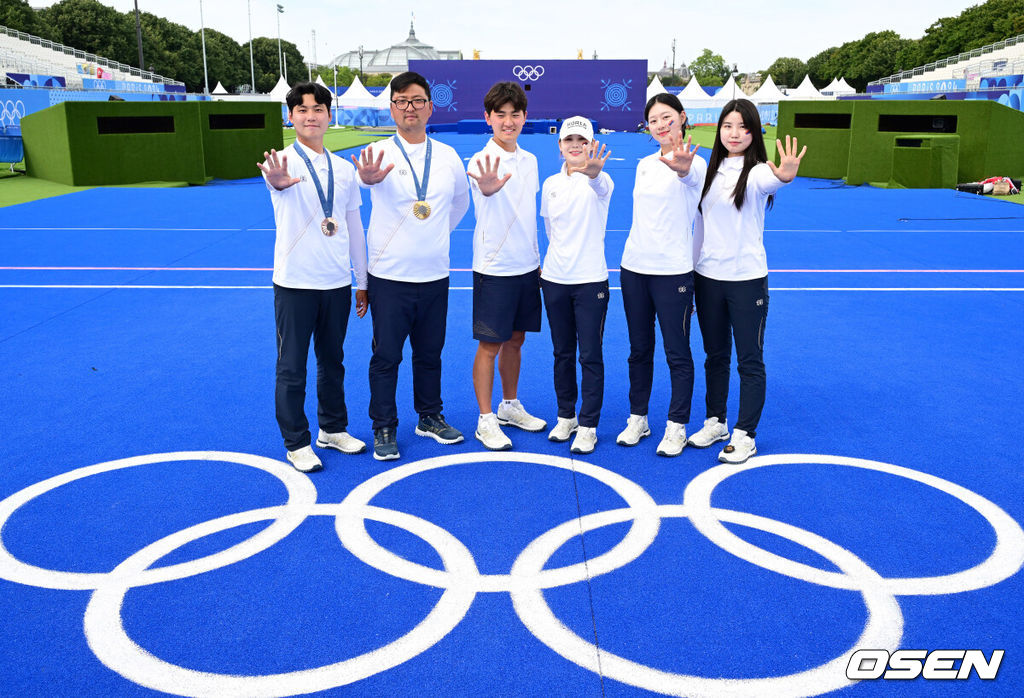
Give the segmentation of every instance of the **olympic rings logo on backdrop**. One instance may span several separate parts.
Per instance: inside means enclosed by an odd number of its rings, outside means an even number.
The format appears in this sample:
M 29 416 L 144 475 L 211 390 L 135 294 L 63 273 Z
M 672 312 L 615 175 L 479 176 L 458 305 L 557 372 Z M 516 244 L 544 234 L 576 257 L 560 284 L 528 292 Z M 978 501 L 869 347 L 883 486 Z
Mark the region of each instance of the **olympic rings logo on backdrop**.
M 20 123 L 20 119 L 26 115 L 26 108 L 24 104 L 21 100 L 7 100 L 2 103 L 2 110 L 0 110 L 0 126 L 12 126 Z
M 949 594 L 987 588 L 1017 573 L 1024 562 L 1024 529 L 996 504 L 952 482 L 908 468 L 849 457 L 814 455 L 757 456 L 741 466 L 721 465 L 699 474 L 686 486 L 682 504 L 660 505 L 637 483 L 604 468 L 558 456 L 532 453 L 468 453 L 431 458 L 387 470 L 357 485 L 340 503 L 318 503 L 313 481 L 282 462 L 250 454 L 203 451 L 138 456 L 80 468 L 33 485 L 0 501 L 0 533 L 17 509 L 62 486 L 92 476 L 149 464 L 184 461 L 211 461 L 243 464 L 277 477 L 288 491 L 285 504 L 226 515 L 186 528 L 143 547 L 107 573 L 79 573 L 45 569 L 18 560 L 0 543 L 0 578 L 38 588 L 94 591 L 84 613 L 84 630 L 89 647 L 103 664 L 132 682 L 155 690 L 184 695 L 292 695 L 340 687 L 391 669 L 430 649 L 459 625 L 478 593 L 509 593 L 516 615 L 535 637 L 564 658 L 605 677 L 651 691 L 677 695 L 816 695 L 857 683 L 845 677 L 849 661 L 861 647 L 891 653 L 899 647 L 905 625 L 897 596 Z M 789 675 L 738 679 L 711 678 L 666 672 L 600 649 L 561 622 L 546 602 L 543 590 L 581 582 L 619 569 L 640 557 L 656 539 L 663 519 L 686 517 L 703 536 L 734 556 L 777 573 L 822 586 L 859 592 L 866 608 L 866 626 L 850 650 L 820 666 Z M 272 675 L 244 676 L 196 671 L 158 658 L 129 638 L 122 617 L 124 597 L 132 588 L 187 578 L 240 562 L 275 545 L 311 516 L 332 517 L 339 542 L 363 563 L 395 577 L 444 591 L 433 610 L 407 634 L 373 651 L 329 665 Z M 808 530 L 754 514 L 712 507 L 710 498 L 719 483 L 748 471 L 792 464 L 820 464 L 876 471 L 923 484 L 952 496 L 984 517 L 996 533 L 996 545 L 986 560 L 966 570 L 932 577 L 882 577 L 852 552 Z M 372 505 L 371 501 L 392 484 L 428 471 L 480 462 L 518 462 L 564 469 L 596 480 L 614 491 L 627 506 L 571 519 L 536 537 L 515 559 L 508 574 L 481 574 L 469 549 L 448 531 L 418 516 Z M 605 553 L 577 564 L 548 569 L 548 561 L 566 542 L 599 528 L 630 521 L 625 537 Z M 406 530 L 435 549 L 441 561 L 441 569 L 414 563 L 380 546 L 367 532 L 367 519 Z M 273 522 L 253 536 L 219 552 L 184 562 L 154 568 L 156 562 L 191 542 L 244 525 L 268 521 Z M 827 571 L 782 557 L 745 541 L 725 527 L 726 523 L 767 532 L 809 549 L 831 563 L 837 571 Z
M 530 65 L 517 65 L 512 68 L 512 73 L 515 78 L 522 81 L 537 81 L 545 74 L 545 67 L 541 65 L 534 66 Z

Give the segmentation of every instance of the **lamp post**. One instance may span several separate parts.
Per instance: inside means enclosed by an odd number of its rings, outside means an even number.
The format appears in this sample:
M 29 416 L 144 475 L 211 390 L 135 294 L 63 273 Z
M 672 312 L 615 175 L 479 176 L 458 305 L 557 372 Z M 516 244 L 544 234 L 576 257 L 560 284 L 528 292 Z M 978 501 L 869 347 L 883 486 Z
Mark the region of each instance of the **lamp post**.
M 280 20 L 280 14 L 284 13 L 284 7 L 280 4 L 276 4 L 277 14 L 278 43 L 279 51 L 279 75 L 284 76 L 283 67 L 281 43 Z
M 677 39 L 673 38 L 671 46 L 672 50 L 672 76 L 674 80 L 676 73 L 675 69 L 676 51 L 676 40 Z
M 251 76 L 251 87 L 252 93 L 256 93 L 254 65 L 254 61 L 253 44 L 251 24 L 251 0 L 247 0 L 247 1 L 249 36 L 250 52 Z
M 145 71 L 144 63 L 142 42 L 141 27 L 138 5 L 138 0 L 135 0 L 135 14 L 137 38 L 139 61 L 139 68 L 141 71 Z
M 359 76 L 361 83 L 364 79 L 363 74 L 363 61 L 364 49 L 363 45 L 358 46 L 359 64 Z
M 207 63 L 205 40 L 205 29 L 203 17 L 203 7 L 202 0 L 200 0 L 199 5 L 200 5 L 201 25 L 201 34 L 203 58 L 204 78 L 204 94 L 209 94 Z
M 335 126 L 338 126 L 338 95 L 337 72 L 337 64 L 335 61 L 334 68 L 334 101 L 335 105 L 334 116 Z

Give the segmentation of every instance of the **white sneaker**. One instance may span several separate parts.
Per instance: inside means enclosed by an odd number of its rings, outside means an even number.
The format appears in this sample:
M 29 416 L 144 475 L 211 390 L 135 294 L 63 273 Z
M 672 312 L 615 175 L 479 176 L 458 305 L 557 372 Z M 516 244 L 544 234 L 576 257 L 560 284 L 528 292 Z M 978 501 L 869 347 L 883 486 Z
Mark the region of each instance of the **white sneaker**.
M 563 442 L 568 441 L 572 434 L 578 430 L 578 422 L 576 417 L 570 418 L 566 418 L 558 417 L 555 427 L 549 432 L 548 439 L 555 442 Z
M 626 428 L 616 437 L 616 443 L 623 446 L 633 446 L 637 445 L 640 439 L 648 436 L 652 433 L 649 428 L 647 415 L 640 415 L 630 414 L 628 418 Z
M 544 420 L 533 416 L 527 412 L 518 399 L 508 401 L 503 401 L 499 406 L 496 414 L 497 420 L 500 425 L 511 425 L 530 432 L 538 432 L 544 429 L 547 424 Z
M 475 433 L 475 437 L 488 449 L 494 451 L 502 451 L 512 449 L 512 442 L 502 431 L 494 413 L 487 413 L 489 414 L 479 416 L 478 423 Z
M 356 454 L 364 452 L 366 448 L 366 443 L 352 436 L 345 431 L 334 433 L 328 433 L 320 428 L 316 443 L 319 448 L 332 448 L 347 454 Z
M 667 421 L 665 433 L 663 438 L 659 444 L 656 451 L 657 455 L 673 457 L 680 455 L 686 444 L 686 432 L 685 425 L 671 421 Z
M 757 453 L 755 441 L 752 437 L 748 436 L 746 431 L 739 429 L 734 429 L 732 435 L 729 445 L 726 446 L 720 454 L 718 458 L 720 462 L 732 464 L 741 464 Z
M 705 420 L 702 428 L 691 436 L 686 442 L 690 445 L 699 448 L 706 448 L 717 442 L 724 441 L 729 438 L 727 423 L 720 422 L 717 417 L 712 417 Z
M 322 463 L 309 445 L 296 450 L 287 452 L 287 458 L 298 471 L 305 473 L 313 472 L 322 469 Z
M 597 442 L 596 428 L 592 427 L 578 427 L 576 434 L 570 449 L 571 453 L 578 454 L 589 454 L 593 452 Z

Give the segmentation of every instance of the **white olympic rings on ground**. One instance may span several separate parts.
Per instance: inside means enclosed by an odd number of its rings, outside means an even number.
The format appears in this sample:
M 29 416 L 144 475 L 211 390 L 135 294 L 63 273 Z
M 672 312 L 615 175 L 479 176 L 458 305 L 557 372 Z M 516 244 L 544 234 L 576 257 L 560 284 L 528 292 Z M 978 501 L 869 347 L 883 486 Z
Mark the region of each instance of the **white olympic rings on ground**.
M 781 557 L 745 542 L 722 526 L 710 512 L 710 498 L 715 487 L 724 480 L 738 473 L 760 467 L 790 464 L 821 464 L 845 466 L 878 471 L 916 481 L 948 494 L 968 505 L 984 517 L 992 527 L 998 542 L 989 557 L 975 567 L 950 575 L 922 578 L 885 578 L 884 583 L 890 593 L 901 595 L 951 594 L 988 587 L 1016 573 L 1024 563 L 1024 532 L 1018 523 L 992 502 L 958 485 L 934 476 L 907 468 L 874 461 L 838 456 L 789 454 L 756 457 L 741 465 L 716 467 L 702 473 L 691 481 L 684 494 L 684 504 L 690 508 L 690 518 L 696 528 L 712 542 L 733 555 L 784 575 L 821 585 L 845 589 L 857 589 L 846 575 L 826 571 Z
M 88 644 L 100 661 L 132 682 L 158 690 L 187 695 L 292 695 L 349 684 L 396 666 L 429 649 L 459 624 L 479 592 L 509 592 L 520 620 L 542 642 L 567 659 L 617 681 L 663 693 L 694 695 L 814 695 L 849 685 L 844 672 L 851 653 L 859 647 L 897 649 L 904 625 L 896 595 L 953 593 L 992 585 L 1016 573 L 1024 562 L 1024 530 L 994 503 L 946 480 L 898 466 L 852 458 L 814 455 L 759 456 L 740 466 L 717 466 L 698 475 L 686 488 L 683 505 L 658 505 L 641 486 L 605 468 L 556 456 L 528 453 L 466 453 L 423 460 L 394 468 L 359 484 L 340 504 L 318 504 L 311 480 L 283 463 L 254 455 L 219 452 L 182 452 L 134 457 L 81 468 L 30 486 L 0 502 L 0 534 L 12 515 L 32 499 L 84 477 L 140 465 L 185 460 L 232 462 L 258 468 L 280 479 L 289 494 L 286 504 L 219 517 L 171 534 L 133 554 L 108 573 L 73 573 L 42 569 L 19 561 L 0 543 L 0 578 L 43 588 L 95 590 L 85 611 L 84 627 Z M 822 666 L 787 676 L 746 679 L 714 679 L 672 673 L 644 666 L 596 647 L 568 630 L 548 608 L 543 591 L 614 571 L 639 557 L 654 541 L 663 518 L 687 517 L 707 539 L 744 561 L 815 584 L 860 592 L 867 608 L 866 626 L 852 649 Z M 334 516 L 339 541 L 361 561 L 387 574 L 445 590 L 432 611 L 406 635 L 371 652 L 319 668 L 262 676 L 214 674 L 172 665 L 135 644 L 126 633 L 121 616 L 125 596 L 133 587 L 180 579 L 231 564 L 268 549 L 310 516 Z M 919 579 L 884 579 L 848 550 L 809 531 L 761 516 L 711 507 L 711 494 L 720 481 L 749 469 L 790 463 L 843 465 L 879 471 L 914 480 L 954 496 L 981 514 L 993 527 L 998 541 L 989 558 L 973 568 L 950 575 Z M 567 469 L 605 483 L 622 498 L 628 507 L 570 519 L 536 538 L 519 554 L 508 575 L 481 575 L 470 550 L 449 532 L 417 516 L 371 505 L 373 498 L 397 481 L 429 470 L 478 462 L 528 463 Z M 630 530 L 617 545 L 594 559 L 556 569 L 544 569 L 550 557 L 568 540 L 601 527 L 631 520 Z M 366 531 L 366 518 L 404 529 L 434 547 L 443 564 L 440 570 L 413 563 L 381 547 Z M 743 541 L 723 526 L 722 521 L 760 530 L 791 540 L 830 560 L 841 572 L 828 572 L 783 558 Z M 164 567 L 150 566 L 191 541 L 239 526 L 269 520 L 274 522 L 255 536 L 215 554 Z
M 540 65 L 535 66 L 531 65 L 517 65 L 512 68 L 512 73 L 515 78 L 522 81 L 534 81 L 538 80 L 544 75 L 545 71 L 544 66 Z
M 719 509 L 710 509 L 723 520 L 765 531 L 793 541 L 825 557 L 858 582 L 868 610 L 868 617 L 865 629 L 852 648 L 841 656 L 817 668 L 791 675 L 757 679 L 715 679 L 677 674 L 647 667 L 602 650 L 599 655 L 596 647 L 575 634 L 559 621 L 547 605 L 541 590 L 513 591 L 511 595 L 517 613 L 524 624 L 537 638 L 570 661 L 612 679 L 649 690 L 673 695 L 721 697 L 726 696 L 813 696 L 854 684 L 844 675 L 851 655 L 858 647 L 884 648 L 892 651 L 898 648 L 903 628 L 902 613 L 894 597 L 883 589 L 878 575 L 852 553 L 817 535 L 790 525 L 755 515 Z M 630 520 L 635 513 L 626 509 L 588 515 L 553 529 L 534 542 L 514 563 L 513 570 L 529 576 L 540 570 L 555 551 L 573 537 L 601 527 Z M 657 508 L 660 517 L 688 517 L 685 505 L 665 505 Z
M 326 690 L 355 682 L 399 665 L 429 649 L 446 636 L 464 617 L 476 595 L 474 590 L 456 586 L 445 591 L 430 614 L 407 634 L 376 650 L 323 667 L 263 676 L 243 676 L 202 672 L 177 666 L 158 658 L 132 641 L 125 631 L 121 617 L 121 609 L 125 596 L 132 586 L 131 580 L 144 573 L 153 562 L 196 539 L 245 524 L 277 518 L 288 507 L 271 507 L 223 517 L 180 531 L 150 545 L 131 556 L 111 573 L 111 583 L 99 586 L 86 608 L 84 627 L 89 646 L 101 662 L 129 680 L 152 689 L 174 694 L 221 696 L 286 696 Z M 402 528 L 419 536 L 438 552 L 446 569 L 469 578 L 476 572 L 476 565 L 469 551 L 447 531 L 408 514 L 368 506 L 361 511 L 361 516 Z M 317 504 L 308 512 L 313 515 L 340 515 L 344 504 Z
M 636 559 L 655 540 L 660 524 L 656 504 L 647 492 L 631 481 L 603 468 L 564 457 L 533 453 L 482 453 L 476 452 L 427 459 L 389 470 L 361 483 L 342 502 L 355 518 L 348 520 L 340 516 L 337 520 L 337 532 L 340 540 L 350 551 L 369 565 L 394 576 L 430 586 L 448 588 L 457 581 L 479 591 L 500 592 L 524 588 L 547 588 L 575 583 L 616 569 Z M 563 568 L 539 571 L 526 578 L 516 574 L 500 575 L 476 575 L 470 579 L 453 579 L 449 571 L 434 570 L 404 559 L 379 546 L 369 535 L 358 514 L 376 495 L 390 485 L 414 474 L 447 466 L 481 462 L 517 462 L 546 465 L 568 470 L 592 477 L 611 487 L 635 513 L 633 525 L 622 541 L 607 552 L 595 558 Z
M 251 454 L 203 451 L 166 453 L 132 457 L 80 468 L 48 479 L 24 489 L 0 502 L 0 533 L 14 512 L 29 501 L 64 485 L 93 475 L 146 464 L 181 461 L 213 461 L 237 463 L 262 470 L 278 478 L 287 489 L 288 500 L 281 515 L 273 524 L 251 538 L 218 553 L 193 561 L 142 571 L 131 585 L 138 586 L 179 579 L 233 564 L 270 547 L 288 535 L 306 518 L 308 510 L 316 502 L 316 489 L 308 478 L 282 462 Z M 52 589 L 88 590 L 97 588 L 111 573 L 79 573 L 48 570 L 21 562 L 9 553 L 0 536 L 0 577 L 26 585 Z

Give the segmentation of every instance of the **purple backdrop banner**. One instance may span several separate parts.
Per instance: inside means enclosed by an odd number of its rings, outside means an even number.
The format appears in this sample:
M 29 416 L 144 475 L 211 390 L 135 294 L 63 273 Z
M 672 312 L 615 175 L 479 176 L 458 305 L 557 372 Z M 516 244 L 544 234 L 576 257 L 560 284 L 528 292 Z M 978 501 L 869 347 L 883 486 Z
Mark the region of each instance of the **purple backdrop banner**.
M 410 70 L 420 73 L 430 82 L 434 107 L 431 123 L 453 123 L 463 119 L 483 119 L 483 98 L 489 88 L 497 81 L 517 81 L 523 86 L 528 98 L 528 114 L 531 119 L 561 119 L 578 114 L 599 122 L 599 127 L 617 130 L 633 130 L 643 119 L 643 111 L 646 101 L 646 60 L 557 60 L 524 59 L 520 60 L 413 60 L 409 62 Z

